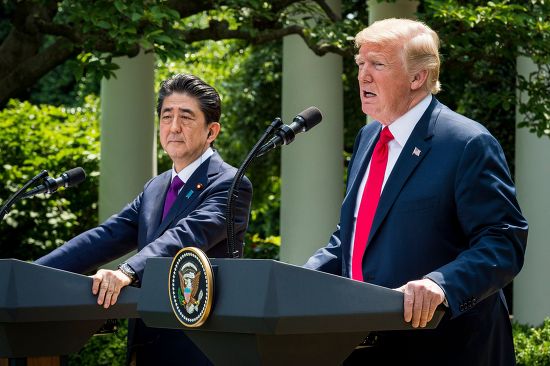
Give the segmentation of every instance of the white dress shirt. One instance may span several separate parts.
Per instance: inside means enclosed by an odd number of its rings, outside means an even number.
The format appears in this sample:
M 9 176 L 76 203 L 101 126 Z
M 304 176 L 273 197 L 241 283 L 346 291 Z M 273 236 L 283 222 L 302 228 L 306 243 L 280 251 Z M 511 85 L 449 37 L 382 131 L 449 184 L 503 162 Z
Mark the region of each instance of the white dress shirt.
M 171 182 L 177 174 L 182 181 L 182 182 L 186 183 L 187 181 L 199 166 L 214 153 L 213 149 L 209 146 L 206 151 L 198 158 L 179 172 L 180 173 L 176 173 L 173 165 L 172 170 L 172 175 Z M 183 185 L 178 192 L 178 195 L 183 188 Z

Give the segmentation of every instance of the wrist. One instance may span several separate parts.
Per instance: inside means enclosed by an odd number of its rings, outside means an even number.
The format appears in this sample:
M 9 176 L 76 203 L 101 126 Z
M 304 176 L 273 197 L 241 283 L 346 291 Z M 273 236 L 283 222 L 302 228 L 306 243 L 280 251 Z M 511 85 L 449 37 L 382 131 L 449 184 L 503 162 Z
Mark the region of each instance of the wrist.
M 124 262 L 119 265 L 118 266 L 118 270 L 121 272 L 130 279 L 130 284 L 135 284 L 139 282 L 139 280 L 137 276 L 135 271 L 132 268 L 132 267 L 125 262 Z

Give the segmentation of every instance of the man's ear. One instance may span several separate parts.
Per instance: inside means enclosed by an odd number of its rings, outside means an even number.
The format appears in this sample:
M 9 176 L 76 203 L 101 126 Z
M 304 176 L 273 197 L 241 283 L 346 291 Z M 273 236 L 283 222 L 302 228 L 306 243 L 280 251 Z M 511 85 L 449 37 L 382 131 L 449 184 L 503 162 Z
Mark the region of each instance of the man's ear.
M 411 90 L 418 90 L 425 86 L 428 75 L 428 71 L 424 69 L 416 73 L 412 76 L 411 85 Z
M 207 129 L 208 127 L 207 143 L 210 144 L 216 139 L 221 129 L 221 126 L 219 122 L 212 122 L 208 124 Z

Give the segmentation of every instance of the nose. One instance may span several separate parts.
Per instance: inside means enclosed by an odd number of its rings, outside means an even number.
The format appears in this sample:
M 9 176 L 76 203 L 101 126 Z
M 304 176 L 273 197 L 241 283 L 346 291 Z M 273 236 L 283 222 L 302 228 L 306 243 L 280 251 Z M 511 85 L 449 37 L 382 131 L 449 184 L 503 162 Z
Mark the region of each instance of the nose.
M 174 116 L 170 124 L 170 132 L 177 133 L 181 132 L 181 125 L 178 120 L 178 116 Z
M 359 68 L 358 73 L 358 81 L 361 82 L 365 82 L 369 83 L 372 82 L 372 76 L 369 68 L 366 63 L 361 67 Z

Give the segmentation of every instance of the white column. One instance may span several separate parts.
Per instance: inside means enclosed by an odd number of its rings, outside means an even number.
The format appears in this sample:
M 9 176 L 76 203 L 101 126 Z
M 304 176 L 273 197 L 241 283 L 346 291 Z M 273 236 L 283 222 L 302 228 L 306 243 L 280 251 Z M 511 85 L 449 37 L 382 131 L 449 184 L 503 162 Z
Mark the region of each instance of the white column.
M 100 223 L 113 214 L 118 212 L 141 191 L 145 182 L 156 174 L 155 104 L 154 85 L 154 54 L 141 54 L 133 58 L 121 57 L 114 61 L 121 67 L 116 72 L 116 78 L 103 79 L 101 85 L 101 149 L 99 195 L 99 217 Z
M 283 81 L 282 113 L 285 123 L 289 123 L 295 115 L 311 105 L 316 106 L 322 111 L 323 121 L 313 129 L 298 136 L 292 144 L 282 148 L 281 176 L 282 180 L 281 195 L 281 232 L 282 242 L 280 256 L 282 261 L 297 264 L 303 264 L 315 250 L 326 244 L 337 223 L 344 190 L 343 175 L 343 112 L 342 57 L 331 53 L 322 57 L 315 55 L 298 36 L 287 36 L 283 42 Z M 340 1 L 329 1 L 331 8 L 340 14 Z
M 548 289 L 548 279 L 550 279 L 550 247 L 549 243 L 550 233 L 550 227 L 548 220 L 550 213 L 550 140 L 547 136 L 539 138 L 525 128 L 516 129 L 515 179 L 518 199 L 523 212 L 529 223 L 529 230 L 527 250 L 523 269 L 514 281 L 514 316 L 519 322 L 539 325 L 546 317 L 550 316 L 550 297 Z M 517 73 L 527 78 L 536 68 L 532 61 L 525 57 L 519 57 L 517 61 Z M 519 123 L 526 118 L 517 111 L 515 120 Z
M 367 3 L 369 14 L 369 25 L 376 21 L 388 18 L 404 18 L 415 19 L 417 15 L 415 15 L 420 1 L 414 0 L 397 0 L 393 2 L 379 2 L 379 0 L 368 0 Z
M 101 85 L 101 148 L 99 194 L 99 219 L 101 223 L 112 215 L 120 211 L 126 204 L 130 202 L 142 191 L 144 183 L 156 174 L 156 136 L 155 115 L 154 66 L 155 58 L 153 54 L 141 54 L 133 58 L 121 57 L 114 61 L 121 67 L 116 72 L 116 78 L 103 79 Z M 113 268 L 122 260 L 117 260 L 104 267 Z

